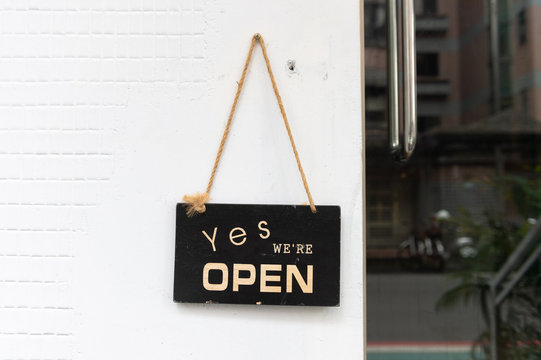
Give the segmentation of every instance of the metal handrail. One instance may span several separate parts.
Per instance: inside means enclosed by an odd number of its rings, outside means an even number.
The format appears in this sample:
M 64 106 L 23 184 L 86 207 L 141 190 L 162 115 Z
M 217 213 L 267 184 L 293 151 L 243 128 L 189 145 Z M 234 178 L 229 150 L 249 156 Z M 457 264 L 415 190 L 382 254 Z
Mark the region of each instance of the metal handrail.
M 496 315 L 498 307 L 522 278 L 537 259 L 541 258 L 541 242 L 539 241 L 541 237 L 541 218 L 540 216 L 535 225 L 528 233 L 509 257 L 501 268 L 489 282 L 489 297 L 487 300 L 487 306 L 489 311 L 491 360 L 498 360 L 497 334 L 498 330 L 497 318 Z M 499 292 L 500 286 L 510 274 L 510 278 Z M 518 266 L 522 260 L 529 252 L 530 254 L 520 267 Z M 537 242 L 539 244 L 531 254 L 530 251 Z M 518 267 L 517 272 L 511 272 Z

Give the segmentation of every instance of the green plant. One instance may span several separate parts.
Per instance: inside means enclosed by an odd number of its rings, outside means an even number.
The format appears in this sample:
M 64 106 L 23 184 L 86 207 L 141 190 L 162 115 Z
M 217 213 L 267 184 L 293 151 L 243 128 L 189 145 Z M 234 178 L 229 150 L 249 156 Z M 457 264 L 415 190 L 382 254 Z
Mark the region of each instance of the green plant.
M 541 214 L 541 177 L 538 176 L 532 179 L 516 176 L 504 176 L 491 181 L 487 186 L 503 196 L 505 203 L 504 210 L 499 210 L 495 207 L 486 210 L 481 218 L 475 218 L 466 210 L 462 210 L 459 215 L 452 220 L 456 227 L 458 235 L 470 237 L 476 250 L 476 256 L 458 259 L 460 268 L 449 275 L 458 281 L 458 285 L 445 292 L 437 302 L 436 309 L 440 310 L 457 306 L 461 303 L 473 302 L 480 308 L 487 325 L 488 315 L 486 304 L 489 288 L 488 282 L 501 267 L 509 256 L 531 228 L 534 222 Z M 541 278 L 539 263 L 532 267 L 504 301 L 496 314 L 499 325 L 498 342 L 500 358 L 512 360 L 517 359 L 541 359 L 541 294 L 540 290 Z M 486 331 L 480 335 L 471 353 L 472 358 L 476 358 L 475 347 L 480 347 L 483 353 L 489 358 L 490 333 Z

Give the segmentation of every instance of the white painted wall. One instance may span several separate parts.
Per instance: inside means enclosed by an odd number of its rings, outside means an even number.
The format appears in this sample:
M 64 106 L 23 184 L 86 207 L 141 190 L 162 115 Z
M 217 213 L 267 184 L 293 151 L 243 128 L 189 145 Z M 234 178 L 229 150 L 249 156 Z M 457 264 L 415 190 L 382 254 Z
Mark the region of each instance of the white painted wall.
M 361 119 L 359 1 L 137 0 L 0 0 L 0 359 L 250 359 L 359 359 L 363 353 Z M 314 308 L 176 304 L 172 301 L 175 205 L 184 194 L 204 190 L 251 37 L 257 31 L 264 35 L 274 70 L 316 204 L 339 204 L 342 208 L 342 287 L 340 308 Z M 257 203 L 302 203 L 307 201 L 258 47 L 211 196 L 214 202 Z M 298 73 L 289 74 L 285 66 L 288 59 L 295 59 Z

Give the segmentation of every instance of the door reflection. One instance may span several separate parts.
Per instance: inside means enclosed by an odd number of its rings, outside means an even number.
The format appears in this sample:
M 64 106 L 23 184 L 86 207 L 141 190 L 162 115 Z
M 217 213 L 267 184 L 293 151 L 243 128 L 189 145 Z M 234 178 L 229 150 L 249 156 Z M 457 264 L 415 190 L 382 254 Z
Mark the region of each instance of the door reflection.
M 365 0 L 366 164 L 367 256 L 367 329 L 369 359 L 490 359 L 490 330 L 486 306 L 489 295 L 488 284 L 541 216 L 541 4 L 535 1 L 503 0 L 420 0 L 415 2 L 417 43 L 418 146 L 409 162 L 401 164 L 393 162 L 389 154 L 387 136 L 386 33 L 386 2 L 382 0 Z M 496 335 L 499 359 L 541 359 L 541 324 L 540 267 L 538 262 L 527 271 L 497 311 L 498 328 Z

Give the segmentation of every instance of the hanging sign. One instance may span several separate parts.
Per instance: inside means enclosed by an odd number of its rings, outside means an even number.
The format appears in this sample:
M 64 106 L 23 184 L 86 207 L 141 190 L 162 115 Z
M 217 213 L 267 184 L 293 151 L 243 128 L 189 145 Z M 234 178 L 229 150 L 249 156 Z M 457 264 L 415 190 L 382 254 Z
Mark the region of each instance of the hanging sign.
M 340 208 L 336 206 L 315 206 L 271 68 L 263 38 L 257 33 L 253 38 L 221 141 L 208 184 L 205 192 L 184 196 L 185 203 L 177 205 L 174 300 L 180 302 L 254 304 L 335 306 L 339 304 L 340 246 Z M 310 206 L 269 205 L 208 204 L 210 191 L 214 180 L 256 42 L 260 43 L 268 72 L 309 202 Z
M 340 208 L 336 206 L 318 206 L 316 214 L 312 213 L 309 206 L 269 205 L 206 204 L 206 212 L 188 218 L 184 204 L 177 204 L 177 215 L 174 292 L 174 300 L 179 302 L 292 305 L 309 305 L 334 306 L 339 304 L 340 251 Z

